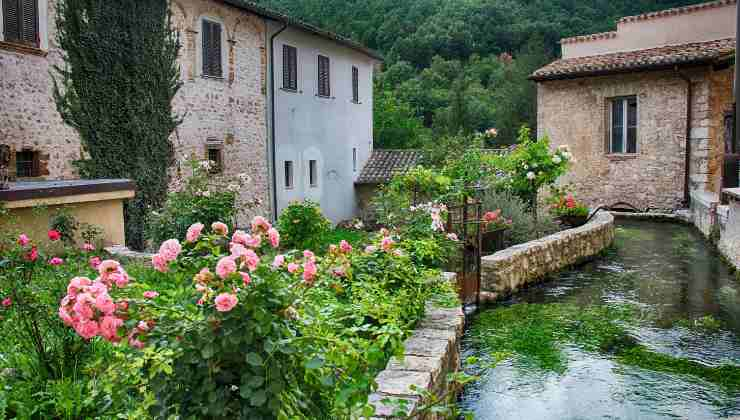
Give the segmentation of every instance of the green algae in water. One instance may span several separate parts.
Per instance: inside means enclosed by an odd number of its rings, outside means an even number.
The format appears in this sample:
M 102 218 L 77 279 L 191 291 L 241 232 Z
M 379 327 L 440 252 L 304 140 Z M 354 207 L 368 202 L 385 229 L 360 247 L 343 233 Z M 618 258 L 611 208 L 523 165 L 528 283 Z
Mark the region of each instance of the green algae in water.
M 568 303 L 530 304 L 520 303 L 487 311 L 481 314 L 470 332 L 471 338 L 478 346 L 498 355 L 509 354 L 518 362 L 547 371 L 562 373 L 568 369 L 567 360 L 562 348 L 567 345 L 575 345 L 585 351 L 609 355 L 622 364 L 660 372 L 693 376 L 719 385 L 729 390 L 740 390 L 740 366 L 726 365 L 711 367 L 694 361 L 655 352 L 641 345 L 629 334 L 628 327 L 638 325 L 641 318 L 639 309 L 632 305 L 590 306 L 583 307 Z M 718 330 L 722 324 L 710 317 L 700 318 L 694 326 Z

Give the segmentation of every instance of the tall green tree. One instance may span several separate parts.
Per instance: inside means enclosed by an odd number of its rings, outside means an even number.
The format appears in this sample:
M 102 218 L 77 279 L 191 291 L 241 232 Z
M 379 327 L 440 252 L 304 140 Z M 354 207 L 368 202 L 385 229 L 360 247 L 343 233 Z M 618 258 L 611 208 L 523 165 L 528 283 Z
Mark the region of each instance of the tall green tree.
M 139 250 L 144 246 L 143 231 L 147 212 L 160 207 L 165 197 L 168 184 L 168 169 L 173 162 L 173 146 L 169 138 L 181 121 L 173 112 L 172 101 L 180 87 L 177 59 L 180 44 L 171 28 L 171 19 L 167 0 L 62 0 L 58 5 L 56 20 L 58 31 L 57 40 L 63 52 L 63 65 L 55 67 L 54 96 L 57 108 L 65 122 L 78 131 L 85 154 L 77 164 L 80 175 L 87 178 L 129 178 L 136 182 L 136 197 L 124 204 L 127 244 Z

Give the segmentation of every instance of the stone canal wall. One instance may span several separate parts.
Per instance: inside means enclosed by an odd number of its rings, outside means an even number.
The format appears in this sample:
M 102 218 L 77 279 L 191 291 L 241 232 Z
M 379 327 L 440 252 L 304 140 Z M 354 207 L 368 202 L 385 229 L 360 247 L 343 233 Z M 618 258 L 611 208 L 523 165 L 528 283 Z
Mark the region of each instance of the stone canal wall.
M 497 299 L 514 293 L 527 285 L 537 282 L 549 275 L 594 256 L 609 246 L 614 238 L 614 218 L 610 213 L 602 211 L 584 226 L 559 232 L 541 239 L 514 246 L 482 258 L 481 290 L 486 293 L 488 299 Z
M 369 401 L 376 409 L 375 415 L 372 419 L 391 419 L 398 408 L 398 403 L 387 404 L 384 400 L 405 401 L 405 411 L 409 414 L 422 402 L 418 392 L 412 390 L 412 385 L 421 390 L 427 390 L 440 396 L 447 392 L 448 386 L 446 379 L 447 375 L 460 370 L 460 341 L 464 331 L 465 316 L 461 306 L 453 308 L 442 308 L 429 305 L 425 315 L 411 336 L 405 342 L 403 359 L 392 358 L 385 369 L 376 378 L 378 389 L 369 397 Z M 419 418 L 423 420 L 438 420 L 433 413 Z M 447 273 L 444 277 L 449 281 L 455 282 L 455 275 Z

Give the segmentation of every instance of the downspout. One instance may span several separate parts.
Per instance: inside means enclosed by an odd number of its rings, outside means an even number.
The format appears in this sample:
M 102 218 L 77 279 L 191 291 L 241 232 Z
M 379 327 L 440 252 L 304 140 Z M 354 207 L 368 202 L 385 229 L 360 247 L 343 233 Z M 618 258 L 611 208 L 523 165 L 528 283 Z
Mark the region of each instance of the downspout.
M 270 58 L 269 68 L 270 76 L 270 116 L 271 120 L 270 125 L 271 161 L 273 174 L 272 175 L 272 200 L 274 221 L 278 219 L 277 182 L 276 136 L 275 119 L 275 104 L 276 100 L 275 96 L 274 57 L 274 39 L 288 28 L 288 24 L 284 22 L 282 28 L 275 33 L 270 38 L 270 46 L 269 44 Z
M 691 123 L 692 119 L 692 113 L 693 91 L 692 84 L 690 78 L 681 72 L 676 65 L 675 70 L 676 74 L 687 83 L 687 106 L 686 123 L 685 146 L 686 151 L 685 156 L 684 192 L 684 206 L 689 209 L 691 201 L 689 184 L 690 182 L 691 147 L 691 141 L 690 141 L 692 125 Z

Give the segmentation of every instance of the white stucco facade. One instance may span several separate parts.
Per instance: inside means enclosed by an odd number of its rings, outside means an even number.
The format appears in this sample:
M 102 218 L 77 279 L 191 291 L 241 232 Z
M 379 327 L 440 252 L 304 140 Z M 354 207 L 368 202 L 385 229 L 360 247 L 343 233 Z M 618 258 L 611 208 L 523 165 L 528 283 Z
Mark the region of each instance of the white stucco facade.
M 357 176 L 372 152 L 373 128 L 373 70 L 377 60 L 351 48 L 293 27 L 283 29 L 280 23 L 268 25 L 268 44 L 272 38 L 273 63 L 270 74 L 274 81 L 274 128 L 274 148 L 273 187 L 277 215 L 292 202 L 308 199 L 319 203 L 325 216 L 335 223 L 356 217 L 358 204 L 354 183 Z M 283 45 L 288 45 L 297 49 L 297 91 L 283 89 Z M 318 93 L 318 55 L 329 57 L 331 96 L 322 98 Z M 359 101 L 353 102 L 352 67 L 358 68 Z M 292 166 L 292 182 L 286 183 L 286 161 Z M 310 182 L 311 161 L 315 161 L 315 183 Z

